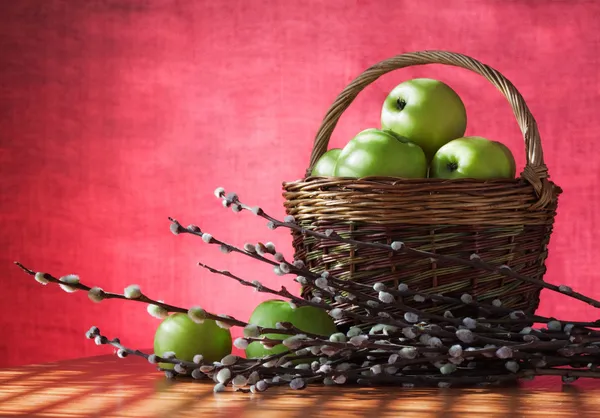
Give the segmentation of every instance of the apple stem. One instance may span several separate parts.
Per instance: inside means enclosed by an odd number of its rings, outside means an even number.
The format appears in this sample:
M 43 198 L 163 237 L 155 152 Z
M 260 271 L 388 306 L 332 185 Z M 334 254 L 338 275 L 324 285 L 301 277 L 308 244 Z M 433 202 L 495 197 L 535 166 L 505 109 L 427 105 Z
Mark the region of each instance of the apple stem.
M 396 101 L 396 105 L 397 109 L 401 111 L 405 108 L 406 104 L 407 104 L 405 100 L 401 98 L 398 98 Z
M 451 162 L 447 164 L 447 169 L 452 172 L 457 170 L 458 168 L 458 164 L 454 162 Z

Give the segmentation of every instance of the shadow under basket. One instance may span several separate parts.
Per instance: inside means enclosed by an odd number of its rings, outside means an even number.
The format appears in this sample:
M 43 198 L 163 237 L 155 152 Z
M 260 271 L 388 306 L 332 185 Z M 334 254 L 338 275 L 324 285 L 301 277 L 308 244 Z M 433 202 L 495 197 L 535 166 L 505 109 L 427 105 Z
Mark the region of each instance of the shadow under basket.
M 302 227 L 323 233 L 330 228 L 343 237 L 366 242 L 391 243 L 399 240 L 414 249 L 468 259 L 475 253 L 484 261 L 498 266 L 507 264 L 514 272 L 543 281 L 547 251 L 561 189 L 549 180 L 536 123 L 517 89 L 497 71 L 467 56 L 443 51 L 425 51 L 400 55 L 377 64 L 364 72 L 345 88 L 328 111 L 315 140 L 305 179 L 283 183 L 284 208 Z M 460 179 L 456 180 L 431 179 L 310 177 L 310 173 L 315 163 L 327 149 L 330 136 L 341 115 L 362 89 L 385 73 L 408 66 L 437 63 L 462 67 L 484 76 L 503 93 L 511 105 L 525 140 L 527 164 L 517 179 L 489 180 Z M 498 298 L 504 307 L 532 314 L 538 307 L 541 287 L 499 274 L 468 266 L 436 262 L 433 258 L 372 248 L 364 248 L 292 232 L 295 257 L 304 261 L 311 270 L 318 272 L 326 270 L 338 278 L 369 285 L 379 282 L 391 287 L 405 282 L 411 290 L 460 298 L 465 292 L 484 304 Z M 417 302 L 408 297 L 401 302 L 441 316 L 447 309 L 457 316 L 481 316 L 478 310 L 465 305 L 436 302 Z M 319 290 L 306 285 L 301 295 L 307 299 L 319 294 Z M 342 319 L 338 325 L 351 325 L 351 319 Z M 487 314 L 487 318 L 501 318 L 502 315 Z

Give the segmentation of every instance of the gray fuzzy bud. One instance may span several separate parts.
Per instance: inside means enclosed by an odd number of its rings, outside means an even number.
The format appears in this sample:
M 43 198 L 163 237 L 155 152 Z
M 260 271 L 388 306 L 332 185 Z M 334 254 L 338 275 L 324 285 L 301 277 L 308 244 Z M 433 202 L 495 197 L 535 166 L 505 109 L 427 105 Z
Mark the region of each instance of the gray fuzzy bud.
M 339 375 L 334 378 L 334 382 L 337 384 L 344 384 L 346 382 L 347 378 L 345 375 Z
M 79 276 L 73 274 L 69 274 L 60 278 L 59 281 L 66 284 L 60 284 L 59 287 L 63 290 L 68 293 L 72 293 L 77 291 L 78 289 L 76 287 L 68 286 L 69 285 L 75 285 L 80 283 L 80 281 Z
M 141 291 L 140 287 L 138 285 L 132 284 L 134 285 L 127 286 L 124 290 L 124 296 L 129 299 L 136 299 L 140 298 L 142 294 Z
M 355 346 L 360 347 L 368 338 L 368 336 L 366 335 L 356 335 L 358 336 L 351 337 L 349 341 L 349 343 Z
M 222 368 L 217 374 L 217 380 L 218 382 L 223 384 L 227 382 L 231 377 L 232 373 L 231 373 L 230 369 L 226 368 Z
M 225 329 L 230 329 L 232 326 L 233 325 L 225 321 L 216 320 L 215 322 L 220 328 Z M 231 319 L 232 318 L 226 315 L 220 314 L 218 316 L 221 318 L 227 319 Z
M 304 286 L 306 286 L 308 284 L 308 280 L 303 276 L 297 276 L 295 280 L 295 281 Z
M 463 352 L 462 346 L 458 344 L 454 344 L 456 345 L 453 345 L 449 348 L 448 353 L 451 357 L 455 357 L 456 358 L 462 356 Z
M 327 279 L 323 277 L 320 277 L 316 279 L 314 283 L 316 287 L 320 288 L 321 289 L 325 289 L 328 287 L 328 283 Z
M 293 266 L 298 269 L 303 269 L 305 267 L 305 263 L 301 260 L 296 260 L 293 262 Z
M 506 369 L 513 373 L 517 373 L 519 369 L 519 366 L 517 362 L 515 361 L 507 361 L 505 364 Z
M 346 334 L 348 338 L 350 338 L 361 334 L 362 332 L 361 328 L 355 327 L 350 327 Z
M 178 223 L 172 222 L 169 227 L 170 231 L 175 235 L 177 235 L 181 233 L 183 229 Z
M 236 364 L 238 360 L 238 357 L 235 355 L 229 354 L 222 358 L 221 363 L 222 365 L 226 366 L 230 366 Z
M 467 343 L 471 343 L 475 340 L 475 336 L 474 335 L 470 330 L 466 329 L 460 329 L 458 330 L 457 330 L 455 334 L 456 334 L 457 338 L 463 342 Z
M 245 376 L 241 375 L 236 375 L 232 380 L 232 384 L 233 386 L 242 387 L 247 385 L 248 381 L 248 380 Z
M 379 307 L 379 303 L 377 301 L 371 300 L 369 300 L 366 302 L 367 306 L 368 306 L 372 308 L 377 308 Z
M 282 262 L 281 264 L 280 262 L 279 269 L 280 269 L 282 273 L 286 274 L 290 273 L 291 270 L 289 266 L 286 262 Z
M 562 329 L 562 325 L 560 321 L 554 320 L 552 320 L 547 323 L 547 326 L 550 331 L 561 331 Z
M 466 293 L 461 296 L 461 301 L 465 304 L 471 304 L 473 301 L 473 297 L 469 294 Z
M 370 368 L 370 370 L 374 375 L 381 374 L 382 372 L 382 366 L 380 364 L 376 364 Z
M 223 187 L 219 187 L 214 190 L 214 194 L 217 198 L 221 198 L 225 196 L 225 190 Z
M 469 329 L 473 329 L 477 328 L 477 322 L 476 320 L 469 317 L 467 317 L 463 319 L 463 324 Z
M 425 301 L 426 300 L 424 296 L 420 295 L 416 294 L 418 295 L 414 295 L 413 298 L 414 301 L 420 303 Z
M 249 324 L 244 327 L 243 332 L 244 337 L 249 338 L 255 338 L 260 336 L 259 327 L 253 324 Z
M 447 363 L 440 367 L 440 372 L 445 375 L 448 374 L 450 374 L 457 370 L 457 366 L 451 363 Z
M 393 241 L 390 246 L 393 251 L 399 251 L 403 249 L 404 245 L 404 243 L 400 241 Z
M 400 349 L 398 353 L 401 358 L 406 359 L 413 359 L 417 357 L 418 353 L 418 351 L 413 347 L 402 347 L 404 348 Z
M 564 326 L 564 332 L 568 335 L 570 335 L 572 330 L 573 330 L 574 326 L 574 324 L 569 323 Z
M 188 311 L 188 315 L 192 321 L 199 324 L 203 323 L 206 318 L 206 311 L 200 307 L 198 306 L 192 306 Z
M 378 295 L 379 300 L 384 303 L 386 304 L 390 304 L 394 302 L 395 300 L 394 296 L 388 292 L 380 291 Z
M 341 319 L 343 316 L 343 310 L 339 308 L 335 308 L 330 311 L 329 310 L 329 315 L 333 318 L 337 320 Z
M 503 359 L 512 358 L 513 354 L 513 350 L 509 347 L 505 346 L 501 346 L 495 353 L 497 358 Z
M 516 310 L 518 311 L 514 311 L 509 314 L 510 319 L 514 319 L 512 320 L 518 319 L 522 319 L 526 317 L 525 313 L 521 310 Z
M 152 316 L 158 319 L 163 319 L 167 317 L 168 313 L 167 309 L 161 306 L 153 304 L 149 304 L 147 307 L 147 312 Z
M 295 378 L 291 380 L 289 384 L 290 388 L 294 390 L 299 390 L 304 388 L 306 384 L 303 378 Z
M 409 327 L 406 327 L 402 329 L 402 332 L 406 338 L 411 339 L 415 339 L 417 336 L 413 329 Z
M 333 333 L 335 334 L 331 334 L 329 338 L 329 341 L 334 342 L 342 343 L 347 341 L 346 335 L 342 333 Z
M 404 317 L 405 320 L 409 323 L 416 323 L 420 320 L 419 319 L 418 315 L 412 312 L 405 312 Z
M 248 347 L 249 343 L 246 339 L 240 337 L 235 339 L 233 344 L 236 348 L 244 350 Z
M 184 365 L 180 364 L 182 363 L 178 363 L 174 365 L 174 369 L 173 369 L 176 373 L 184 375 L 187 374 L 187 370 Z
M 90 300 L 96 303 L 100 303 L 101 301 L 105 299 L 105 292 L 99 287 L 92 287 L 88 292 L 88 296 Z
M 434 348 L 438 348 L 443 346 L 443 344 L 440 338 L 435 337 L 431 337 L 433 338 L 430 338 L 427 344 L 430 347 Z
M 382 283 L 380 282 L 378 282 L 373 285 L 373 289 L 378 292 L 381 292 L 386 291 L 386 286 Z
M 39 272 L 37 272 L 34 277 L 36 281 L 40 283 L 41 284 L 45 285 L 50 282 L 45 277 L 45 273 Z
M 569 294 L 573 293 L 573 292 L 572 288 L 566 285 L 559 285 L 558 288 L 559 292 L 566 294 Z

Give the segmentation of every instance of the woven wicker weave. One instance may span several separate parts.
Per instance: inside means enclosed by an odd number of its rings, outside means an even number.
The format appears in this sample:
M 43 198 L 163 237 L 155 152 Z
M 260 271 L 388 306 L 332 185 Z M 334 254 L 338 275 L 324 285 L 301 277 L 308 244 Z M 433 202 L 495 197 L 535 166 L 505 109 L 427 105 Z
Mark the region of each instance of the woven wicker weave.
M 547 250 L 561 189 L 549 180 L 536 123 L 521 95 L 512 84 L 494 69 L 464 55 L 441 51 L 425 51 L 405 54 L 383 61 L 367 69 L 345 88 L 329 109 L 317 134 L 305 179 L 283 183 L 286 212 L 294 216 L 303 226 L 321 231 L 331 228 L 343 236 L 359 240 L 391 243 L 396 239 L 418 249 L 468 258 L 474 252 L 489 262 L 508 265 L 518 272 L 543 280 Z M 519 177 L 513 180 L 462 180 L 374 178 L 361 179 L 310 177 L 311 168 L 327 149 L 330 136 L 340 117 L 360 92 L 371 83 L 388 72 L 410 66 L 436 63 L 466 68 L 485 77 L 502 92 L 511 105 L 525 141 L 527 163 Z M 293 233 L 293 244 L 297 257 L 304 260 L 315 271 L 327 270 L 341 278 L 368 284 L 379 282 L 394 285 L 402 282 L 417 290 L 459 296 L 467 292 L 484 302 L 499 298 L 505 306 L 530 312 L 534 312 L 539 303 L 540 288 L 492 273 L 462 266 L 437 265 L 433 260 L 372 249 L 360 249 Z M 427 305 L 427 311 L 438 313 L 451 310 L 456 314 L 478 314 L 474 312 L 457 311 L 459 307 L 438 303 Z M 303 297 L 311 297 L 316 289 L 303 288 Z

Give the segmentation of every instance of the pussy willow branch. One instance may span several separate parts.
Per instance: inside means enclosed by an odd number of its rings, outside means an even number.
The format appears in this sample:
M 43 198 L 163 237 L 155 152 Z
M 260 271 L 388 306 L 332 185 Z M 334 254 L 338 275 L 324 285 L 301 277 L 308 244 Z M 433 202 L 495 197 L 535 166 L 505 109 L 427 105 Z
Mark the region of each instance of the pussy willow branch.
M 320 239 L 334 239 L 339 242 L 345 243 L 365 248 L 373 248 L 416 256 L 420 258 L 429 258 L 444 263 L 452 265 L 460 265 L 479 269 L 500 274 L 511 278 L 530 283 L 584 302 L 596 308 L 600 308 L 600 302 L 590 297 L 584 295 L 571 289 L 552 284 L 517 273 L 509 267 L 504 265 L 498 266 L 483 261 L 475 253 L 472 258 L 468 260 L 458 257 L 433 253 L 427 251 L 414 249 L 404 243 L 398 248 L 394 249 L 391 244 L 375 243 L 370 243 L 342 237 L 336 232 L 331 230 L 329 234 L 324 234 L 302 227 L 295 222 L 283 222 L 269 215 L 261 208 L 251 207 L 241 202 L 235 193 L 229 193 L 230 204 L 235 204 L 239 205 L 240 209 L 252 212 L 270 222 L 273 230 L 279 227 L 283 227 Z M 224 190 L 216 196 L 223 199 L 229 199 Z
M 372 291 L 372 287 L 341 280 L 329 275 L 326 280 L 334 290 L 351 291 L 356 296 L 360 296 L 355 300 L 349 301 L 352 305 L 377 313 L 386 313 L 386 308 L 395 307 L 405 312 L 411 312 L 416 314 L 420 317 L 458 325 L 462 324 L 463 318 L 444 317 L 431 314 L 414 307 L 406 305 L 397 300 L 392 303 L 379 306 L 370 306 L 360 299 L 380 302 L 377 298 L 369 294 L 355 290 L 357 286 L 362 286 L 361 289 Z M 321 276 L 312 272 L 304 267 L 299 268 L 288 262 L 281 255 L 281 261 L 275 262 L 254 252 L 239 248 L 218 239 L 211 235 L 201 231 L 199 227 L 193 226 L 185 228 L 175 219 L 169 217 L 177 233 L 187 233 L 201 237 L 205 242 L 227 248 L 229 252 L 235 252 L 269 264 L 277 266 L 284 264 L 288 266 L 289 274 L 293 273 L 302 274 L 314 284 Z M 219 270 L 199 262 L 200 266 L 206 268 L 213 273 L 218 273 L 233 279 L 242 284 L 246 284 L 256 288 L 257 286 L 234 275 L 227 271 Z M 396 318 L 392 319 L 378 316 L 374 316 L 369 319 L 382 323 L 400 327 L 408 327 L 413 326 Z M 519 318 L 523 322 L 549 322 L 556 319 L 532 315 L 534 316 Z M 421 296 L 436 299 L 452 300 L 453 303 L 464 304 L 460 299 L 446 297 L 439 295 L 428 295 L 418 292 Z M 356 319 L 367 321 L 369 317 L 362 316 L 348 309 L 342 309 L 343 315 Z M 410 290 L 402 291 L 387 288 L 385 291 L 395 296 L 403 297 L 411 293 Z M 490 324 L 502 324 L 515 325 L 514 320 L 486 320 Z M 284 287 L 285 293 L 278 292 L 272 289 L 265 289 L 267 292 L 290 298 L 291 294 Z M 509 309 L 496 307 L 490 304 L 484 307 L 490 310 L 501 310 L 506 313 L 514 311 Z M 591 326 L 597 326 L 597 322 L 567 322 L 574 325 Z M 480 334 L 481 341 L 492 343 L 500 343 L 495 339 Z M 474 329 L 482 333 L 488 333 L 489 329 L 477 324 Z M 467 305 L 485 306 L 472 300 Z M 329 306 L 317 306 L 329 310 L 333 307 Z M 294 297 L 297 302 L 302 303 L 303 299 Z M 435 333 L 436 336 L 443 336 L 444 334 Z M 205 240 L 206 235 L 210 237 Z
M 250 282 L 239 277 L 226 270 L 219 270 L 203 263 L 198 263 L 198 265 L 214 274 L 218 274 L 230 278 L 247 287 L 252 287 L 258 291 L 276 295 L 289 299 L 295 304 L 299 306 L 310 306 L 329 311 L 335 308 L 324 301 L 316 302 L 296 296 L 291 293 L 283 285 L 280 290 L 272 289 L 260 283 L 256 283 Z M 378 317 L 373 317 L 365 316 L 349 310 L 343 310 L 345 315 L 354 319 L 363 321 L 367 323 L 375 320 L 381 323 L 394 326 L 411 327 L 415 326 L 401 321 L 389 320 L 388 318 Z M 374 309 L 365 305 L 364 308 Z
M 567 369 L 563 368 L 578 359 L 545 356 L 540 358 L 527 357 L 524 353 L 516 353 L 512 358 L 520 360 L 521 370 L 516 373 L 507 371 L 499 359 L 486 359 L 484 354 L 493 352 L 493 349 L 483 349 L 467 352 L 467 356 L 477 358 L 480 366 L 461 370 L 456 368 L 449 374 L 442 369 L 432 368 L 428 364 L 448 360 L 448 355 L 441 355 L 393 361 L 387 359 L 388 355 L 395 353 L 396 347 L 383 346 L 383 351 L 381 346 L 377 346 L 378 356 L 371 356 L 371 362 L 355 361 L 355 356 L 362 357 L 364 349 L 353 347 L 348 348 L 353 351 L 343 359 L 347 367 L 340 369 L 341 362 L 313 362 L 309 367 L 301 368 L 282 367 L 277 365 L 266 367 L 266 363 L 272 363 L 276 360 L 285 361 L 293 358 L 291 350 L 256 360 L 234 358 L 234 363 L 229 365 L 218 363 L 211 365 L 183 361 L 176 358 L 163 358 L 127 348 L 116 339 L 111 340 L 101 335 L 97 328 L 93 333 L 88 332 L 88 337 L 101 341 L 96 344 L 110 344 L 122 351 L 148 359 L 153 357 L 151 363 L 170 363 L 176 365 L 175 371 L 166 371 L 168 378 L 192 370 L 201 373 L 192 373 L 194 379 L 204 375 L 218 382 L 223 381 L 228 384 L 239 382 L 236 391 L 249 392 L 264 391 L 269 387 L 287 384 L 297 389 L 302 389 L 308 384 L 330 380 L 330 384 L 340 384 L 356 382 L 362 385 L 373 385 L 388 384 L 456 386 L 480 384 L 491 384 L 531 377 L 538 375 L 551 375 L 562 376 L 567 383 L 580 377 L 589 378 L 600 378 L 600 373 L 590 368 Z M 259 389 L 247 379 L 251 373 L 257 373 L 256 378 Z M 219 372 L 228 368 L 228 376 L 223 380 Z M 225 389 L 217 384 L 214 391 L 221 391 Z M 293 379 L 301 379 L 300 383 L 292 384 Z M 236 380 L 236 376 L 245 376 L 242 380 Z M 262 379 L 263 385 L 258 384 L 258 379 Z M 550 361 L 541 363 L 542 358 Z M 249 384 L 252 389 L 245 389 Z M 588 362 L 588 356 L 583 360 Z M 530 344 L 531 348 L 537 344 Z
M 310 278 L 314 282 L 322 277 L 307 269 L 295 267 L 293 263 L 286 262 L 285 259 L 277 263 L 253 252 L 242 249 L 218 239 L 212 235 L 201 231 L 198 226 L 183 227 L 180 222 L 173 218 L 169 218 L 172 223 L 172 231 L 176 231 L 177 234 L 186 233 L 201 237 L 206 243 L 218 245 L 222 247 L 226 247 L 229 251 L 239 253 L 269 264 L 278 266 L 285 262 L 291 273 L 303 274 L 305 278 Z M 412 312 L 424 318 L 433 319 L 452 323 L 458 325 L 462 323 L 460 318 L 446 318 L 436 315 L 430 314 L 424 311 L 406 305 L 398 301 L 380 307 L 367 305 L 369 300 L 375 302 L 379 305 L 379 300 L 374 296 L 362 292 L 358 292 L 353 289 L 355 283 L 340 280 L 332 277 L 326 279 L 333 289 L 345 291 L 350 288 L 354 295 L 361 296 L 366 302 L 361 301 L 359 298 L 350 302 L 354 305 L 376 313 L 386 313 L 385 307 L 395 306 L 406 312 Z M 386 316 L 375 316 L 369 319 L 385 324 L 402 327 L 411 327 L 413 325 L 397 318 L 390 318 Z M 341 313 L 346 316 L 352 317 L 356 317 L 357 314 L 345 308 Z M 451 334 L 442 330 L 432 332 L 438 336 L 451 336 Z M 493 343 L 499 342 L 492 338 L 481 336 L 482 341 Z M 482 331 L 483 327 L 477 326 L 474 329 Z M 217 273 L 220 271 L 211 267 L 213 273 Z M 229 272 L 225 272 L 227 277 L 233 278 Z M 201 267 L 207 265 L 200 263 Z M 240 278 L 236 278 L 241 284 Z
M 147 360 L 152 360 L 152 364 L 165 363 L 173 364 L 174 365 L 179 364 L 185 367 L 190 367 L 194 368 L 199 367 L 199 364 L 178 359 L 174 357 L 170 358 L 164 357 L 154 354 L 149 354 L 137 349 L 135 350 L 122 345 L 118 338 L 111 339 L 101 334 L 99 329 L 93 325 L 86 334 L 86 337 L 95 341 L 97 345 L 109 345 L 115 347 L 122 352 L 118 353 L 119 357 L 125 357 L 124 352 L 127 355 L 132 355 L 141 357 Z
M 164 309 L 169 312 L 186 313 L 190 310 L 155 300 L 148 297 L 142 293 L 138 298 L 129 298 L 122 294 L 103 291 L 103 299 L 117 299 L 138 302 L 150 305 L 155 305 Z M 244 327 L 248 326 L 248 323 L 229 316 L 221 316 L 204 310 L 206 319 L 222 322 L 231 326 Z M 85 291 L 89 291 L 93 288 L 82 283 L 66 283 L 61 281 L 52 275 L 44 272 L 44 279 L 53 284 L 67 286 L 76 289 Z M 258 327 L 260 334 L 274 333 L 294 335 L 300 331 L 293 327 L 289 329 L 278 329 Z M 14 263 L 26 273 L 32 276 L 36 276 L 36 272 L 26 267 L 18 261 Z
M 206 269 L 212 273 L 222 275 L 232 279 L 245 286 L 252 287 L 259 291 L 281 296 L 289 299 L 299 306 L 311 306 L 329 311 L 335 307 L 325 302 L 316 303 L 291 294 L 283 285 L 281 290 L 275 290 L 261 284 L 249 282 L 235 275 L 228 271 L 215 269 L 203 263 L 198 263 L 198 265 Z M 428 314 L 418 309 L 410 307 L 400 303 L 390 304 L 407 312 L 413 312 L 425 318 L 441 322 L 448 322 L 457 325 L 462 325 L 462 321 L 458 318 L 446 318 L 441 316 Z M 366 322 L 370 322 L 375 318 L 362 316 L 351 311 L 344 310 L 345 314 L 354 318 Z M 505 340 L 487 337 L 483 335 L 477 336 L 481 342 L 489 343 L 502 344 Z M 490 332 L 490 329 L 482 326 L 475 326 L 474 331 L 480 331 Z M 432 332 L 436 335 L 448 336 L 453 334 L 449 333 Z M 403 328 L 407 326 L 412 327 L 410 324 L 400 323 Z M 384 308 L 377 311 L 385 312 Z M 388 323 L 394 324 L 394 321 L 388 321 Z M 370 309 L 372 308 L 365 306 Z

